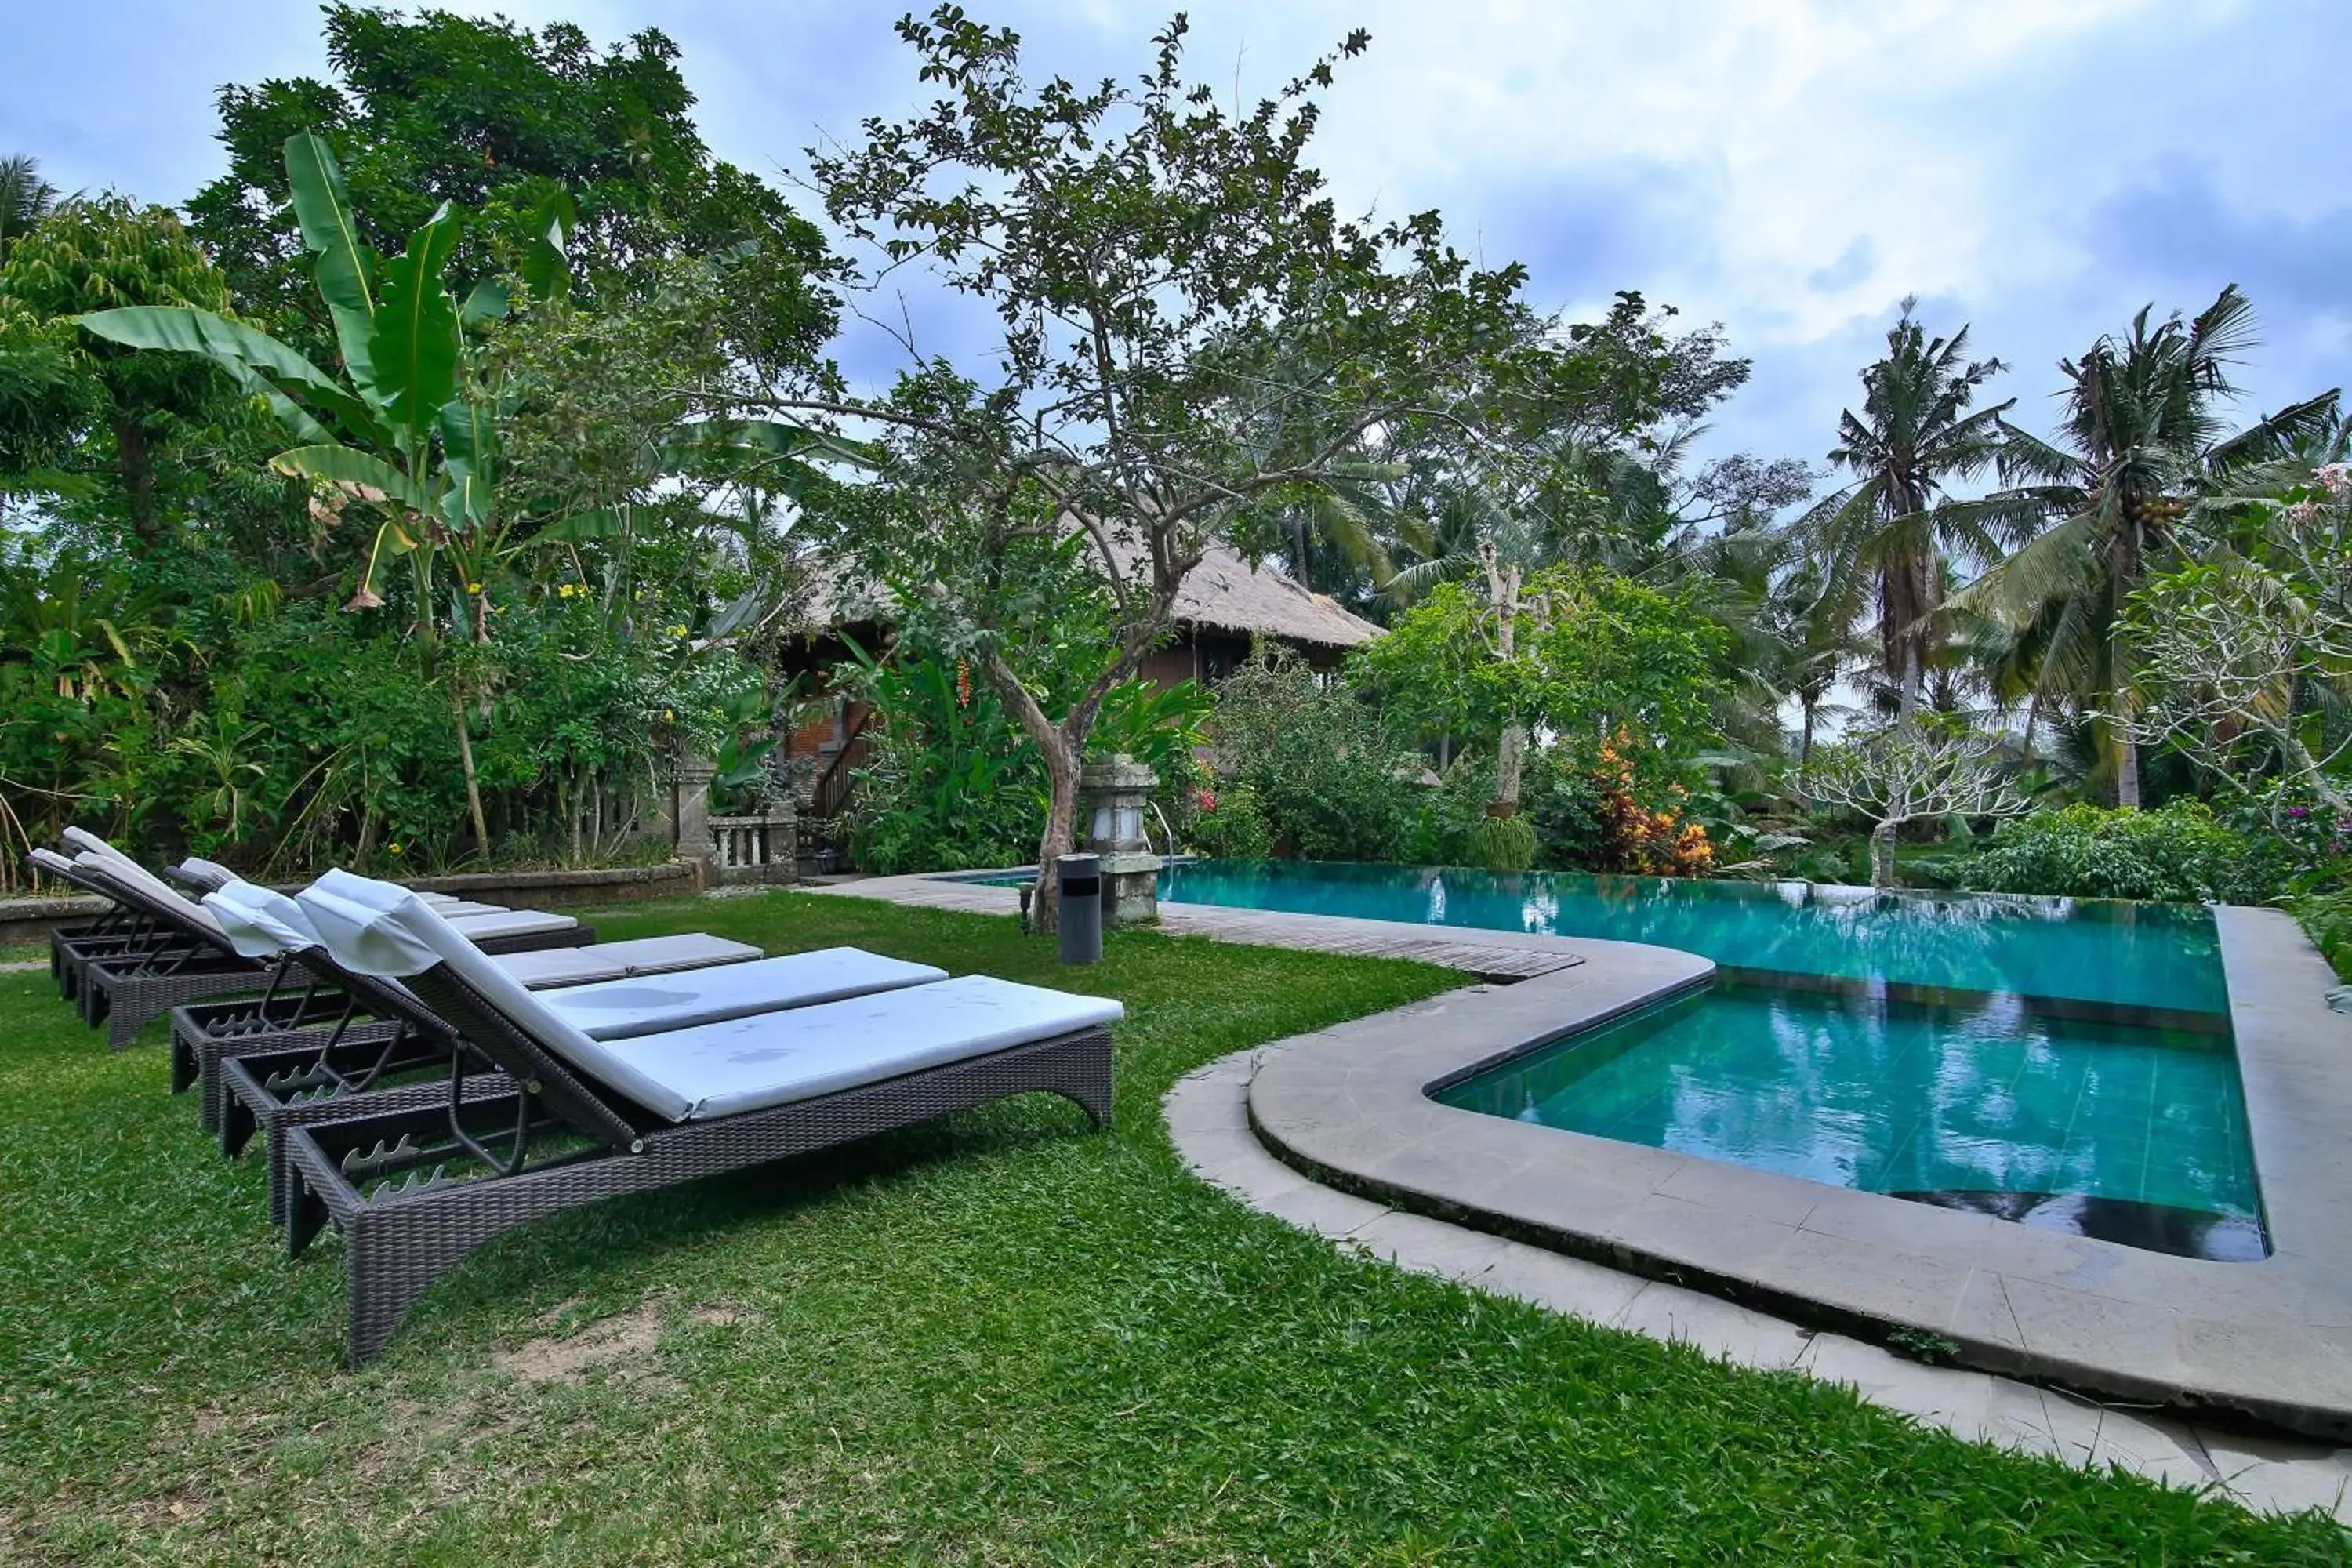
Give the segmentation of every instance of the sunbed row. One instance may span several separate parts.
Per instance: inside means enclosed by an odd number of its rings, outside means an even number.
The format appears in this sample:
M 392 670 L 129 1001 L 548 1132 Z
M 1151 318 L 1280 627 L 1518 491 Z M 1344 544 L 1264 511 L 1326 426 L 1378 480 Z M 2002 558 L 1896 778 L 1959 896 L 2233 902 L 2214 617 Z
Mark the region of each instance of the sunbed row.
M 545 1214 L 793 1156 L 1019 1093 L 1042 1090 L 1072 1099 L 1100 1127 L 1109 1118 L 1115 1002 L 934 968 L 843 947 L 767 959 L 751 946 L 701 934 L 552 948 L 557 935 L 589 931 L 566 917 L 494 910 L 334 870 L 289 898 L 200 861 L 170 873 L 203 895 L 194 901 L 89 835 L 73 835 L 71 858 L 37 850 L 41 869 L 112 900 L 108 917 L 58 936 L 51 956 L 59 988 L 119 1044 L 170 999 L 173 1090 L 196 1089 L 200 1119 L 233 1157 L 258 1140 L 269 1173 L 269 1212 L 297 1256 L 331 1222 L 345 1236 L 351 1365 L 376 1356 L 415 1300 L 482 1243 Z

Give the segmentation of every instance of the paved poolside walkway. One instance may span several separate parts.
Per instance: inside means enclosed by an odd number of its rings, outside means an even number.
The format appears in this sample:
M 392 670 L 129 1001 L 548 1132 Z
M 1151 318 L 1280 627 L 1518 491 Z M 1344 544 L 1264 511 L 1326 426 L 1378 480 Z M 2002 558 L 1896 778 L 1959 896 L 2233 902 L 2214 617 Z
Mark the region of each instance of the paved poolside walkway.
M 1255 1207 L 1394 1263 L 1761 1368 L 1796 1371 L 1852 1384 L 1864 1398 L 1974 1440 L 2221 1491 L 2256 1509 L 2326 1508 L 2352 1521 L 2352 1448 L 2333 1446 L 2350 1400 L 2352 1278 L 2352 1160 L 2334 1158 L 2352 1100 L 2352 1020 L 2327 1014 L 2306 942 L 2276 911 L 2226 911 L 2222 926 L 2252 1127 L 2280 1256 L 2254 1266 L 2200 1263 L 1444 1108 L 1427 1098 L 1429 1083 L 1706 978 L 1712 966 L 1690 954 L 1633 944 L 1482 931 L 1433 942 L 1410 925 L 1190 906 L 1164 906 L 1165 929 L 1226 941 L 1413 957 L 1525 984 L 1481 986 L 1223 1059 L 1180 1081 L 1166 1100 L 1171 1137 L 1194 1170 Z M 1015 912 L 1013 889 L 898 877 L 844 884 L 826 892 L 988 913 Z M 1948 1335 L 1982 1370 L 1926 1365 L 1826 1327 L 1843 1324 Z M 2321 1441 L 2250 1436 L 2154 1408 L 2188 1398 L 2308 1426 Z M 1998 1374 L 2003 1371 L 2098 1391 L 2109 1404 Z

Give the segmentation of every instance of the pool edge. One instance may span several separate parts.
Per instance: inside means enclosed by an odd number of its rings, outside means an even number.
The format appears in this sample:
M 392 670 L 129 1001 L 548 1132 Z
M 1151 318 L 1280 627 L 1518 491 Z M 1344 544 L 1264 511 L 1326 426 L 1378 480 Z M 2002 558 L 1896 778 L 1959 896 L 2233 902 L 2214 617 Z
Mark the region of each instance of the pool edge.
M 2336 1439 L 2352 1437 L 2352 1155 L 2342 1153 L 2352 1113 L 2352 1020 L 2326 1009 L 2319 955 L 2279 910 L 2216 910 L 2257 1176 L 2275 1251 L 2261 1263 L 2208 1263 L 2053 1233 L 1717 1162 L 1454 1110 L 1428 1098 L 1430 1088 L 1699 983 L 1715 966 L 1677 951 L 1568 938 L 1591 950 L 1585 965 L 1503 989 L 1475 988 L 1267 1049 L 1249 1088 L 1249 1127 L 1265 1147 L 1305 1175 L 1344 1191 L 1882 1342 L 1925 1334 L 1955 1346 L 1963 1364 L 2091 1393 Z

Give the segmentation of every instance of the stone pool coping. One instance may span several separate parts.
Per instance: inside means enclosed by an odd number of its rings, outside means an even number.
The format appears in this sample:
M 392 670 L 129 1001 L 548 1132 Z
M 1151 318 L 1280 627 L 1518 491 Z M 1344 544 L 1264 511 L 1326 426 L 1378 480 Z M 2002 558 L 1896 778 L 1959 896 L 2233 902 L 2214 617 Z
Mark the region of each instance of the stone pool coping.
M 1714 1296 L 1643 1278 L 1550 1249 L 1470 1229 L 1322 1186 L 1276 1158 L 1251 1133 L 1247 1118 L 1248 1083 L 1278 1042 L 1222 1058 L 1180 1079 L 1161 1102 L 1170 1139 L 1190 1171 L 1241 1204 L 1329 1241 L 1339 1249 L 1610 1328 L 1681 1345 L 1741 1368 L 1794 1373 L 1845 1385 L 1864 1401 L 1958 1436 L 2098 1473 L 2116 1468 L 2171 1486 L 2204 1490 L 2264 1513 L 2321 1509 L 2352 1526 L 2352 1449 L 2205 1426 L 2164 1415 L 2111 1407 L 2057 1390 L 1956 1366 L 1927 1364 L 1831 1331 L 1804 1328 Z
M 1708 978 L 1711 963 L 1674 950 L 1572 938 L 1587 963 L 1507 987 L 1475 987 L 1295 1040 L 1266 1055 L 1248 1089 L 1253 1132 L 1293 1168 L 1341 1190 L 1879 1341 L 1935 1335 L 1973 1367 L 2147 1405 L 2244 1419 L 2316 1437 L 2352 1438 L 2352 1020 L 2325 1005 L 2333 974 L 2294 922 L 2276 910 L 2216 910 L 2253 1147 L 2275 1251 L 2263 1263 L 2216 1263 L 2177 1258 L 1699 1158 L 1453 1109 L 1430 1099 L 1430 1089 Z

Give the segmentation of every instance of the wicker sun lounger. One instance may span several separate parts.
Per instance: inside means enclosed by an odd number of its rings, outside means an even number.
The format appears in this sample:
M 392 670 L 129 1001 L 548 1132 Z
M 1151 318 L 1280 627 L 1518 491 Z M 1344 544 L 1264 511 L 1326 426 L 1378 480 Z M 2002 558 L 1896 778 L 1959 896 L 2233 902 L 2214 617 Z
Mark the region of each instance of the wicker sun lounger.
M 269 976 L 258 966 L 235 956 L 202 909 L 140 869 L 84 854 L 68 862 L 48 851 L 36 849 L 31 858 L 45 873 L 106 898 L 136 917 L 136 935 L 122 941 L 74 942 L 52 952 L 60 989 L 86 1025 L 95 1027 L 112 1019 L 109 1044 L 119 1049 L 149 1017 L 183 1001 L 267 985 Z
M 258 964 L 236 953 L 211 914 L 125 858 L 83 851 L 71 864 L 81 883 L 152 919 L 171 938 L 156 948 L 90 956 L 79 964 L 74 998 L 86 1025 L 107 1027 L 110 1047 L 121 1049 L 145 1024 L 184 1004 L 214 996 L 275 990 L 278 966 Z M 503 952 L 583 945 L 593 941 L 593 930 L 570 917 L 527 910 L 507 910 L 464 919 L 464 930 L 487 950 Z
M 369 1020 L 219 1042 L 203 1050 L 204 1086 L 225 1152 L 234 1158 L 257 1135 L 264 1141 L 273 1220 L 284 1220 L 284 1132 L 292 1126 L 375 1110 L 438 1104 L 444 1097 L 456 1033 L 436 1016 L 430 1027 L 411 1026 L 423 1005 L 392 980 L 345 971 L 317 941 L 305 917 L 283 897 L 253 889 L 261 906 L 241 905 L 234 889 L 207 900 L 234 941 L 252 955 L 284 950 L 313 973 L 331 980 Z M 593 1038 L 608 1040 L 846 998 L 946 978 L 943 971 L 843 947 L 771 959 L 717 938 L 694 934 L 556 953 L 521 954 L 489 961 Z M 545 980 L 593 973 L 592 962 L 607 978 L 553 989 Z
M 394 1022 L 355 992 L 381 987 L 381 982 L 350 976 L 318 949 L 316 938 L 291 898 L 233 878 L 204 901 L 232 946 L 249 961 L 268 963 L 296 952 L 295 970 L 260 995 L 184 1005 L 172 1010 L 173 1093 L 200 1086 L 199 1123 L 208 1132 L 220 1127 L 219 1058 L 229 1054 L 296 1045 L 367 1047 L 392 1037 Z M 756 961 L 763 956 L 757 947 L 699 933 L 609 943 L 512 951 L 493 942 L 477 941 L 506 971 L 534 989 L 654 975 Z M 455 922 L 470 936 L 482 921 L 461 917 Z M 302 1042 L 277 1037 L 303 1031 Z
M 598 1041 L 564 1023 L 418 901 L 389 885 L 331 876 L 298 898 L 336 959 L 350 969 L 403 979 L 418 1002 L 417 1026 L 437 1018 L 463 1032 L 438 1103 L 299 1126 L 289 1132 L 289 1249 L 299 1255 L 329 1222 L 343 1231 L 350 1286 L 347 1360 L 356 1367 L 377 1355 L 415 1300 L 480 1245 L 536 1218 L 599 1201 L 778 1161 L 1020 1093 L 1042 1090 L 1073 1100 L 1098 1127 L 1109 1119 L 1113 1074 L 1109 1024 L 1124 1014 L 1120 1005 L 975 975 L 621 1041 Z

